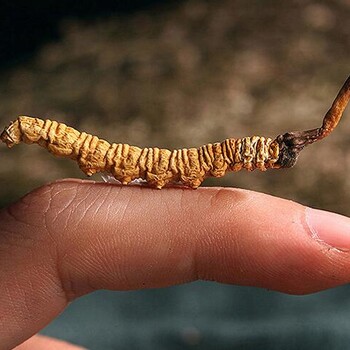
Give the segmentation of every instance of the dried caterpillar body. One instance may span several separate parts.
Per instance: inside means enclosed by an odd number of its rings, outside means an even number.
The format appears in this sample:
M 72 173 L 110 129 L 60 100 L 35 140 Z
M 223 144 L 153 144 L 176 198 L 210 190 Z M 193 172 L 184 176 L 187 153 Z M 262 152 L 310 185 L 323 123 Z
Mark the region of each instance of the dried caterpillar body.
M 79 166 L 88 176 L 98 172 L 108 172 L 125 185 L 138 178 L 146 180 L 149 185 L 160 189 L 170 182 L 175 183 L 179 182 L 196 189 L 208 176 L 219 177 L 224 176 L 227 171 L 238 171 L 242 169 L 252 170 L 257 169 L 264 171 L 270 168 L 287 168 L 294 165 L 302 149 L 309 144 L 313 143 L 329 135 L 337 125 L 350 99 L 350 76 L 339 92 L 331 107 L 325 116 L 321 127 L 312 130 L 292 132 L 277 136 L 274 140 L 268 138 L 255 136 L 238 139 L 227 139 L 220 143 L 209 144 L 196 148 L 173 150 L 154 148 L 141 148 L 127 144 L 111 143 L 92 135 L 78 131 L 62 123 L 25 116 L 19 117 L 2 132 L 0 139 L 9 147 L 22 142 L 30 144 L 36 143 L 46 148 L 55 155 L 70 158 L 76 160 Z
M 154 148 L 141 148 L 124 144 L 110 143 L 95 136 L 79 131 L 64 124 L 49 120 L 44 120 L 25 116 L 21 116 L 7 128 L 0 137 L 10 147 L 20 142 L 29 144 L 36 143 L 46 148 L 52 153 L 57 156 L 67 157 L 76 160 L 81 170 L 89 176 L 97 172 L 106 172 L 111 174 L 118 180 L 124 184 L 129 184 L 132 180 L 140 178 L 146 180 L 150 186 L 161 188 L 170 182 L 175 183 L 180 182 L 195 189 L 209 176 L 219 177 L 224 176 L 227 171 L 237 171 L 243 168 L 250 170 L 258 169 L 263 170 L 274 168 L 279 156 L 279 150 L 278 143 L 269 138 L 253 136 L 240 139 L 227 139 L 220 143 L 209 144 L 196 148 L 173 150 Z

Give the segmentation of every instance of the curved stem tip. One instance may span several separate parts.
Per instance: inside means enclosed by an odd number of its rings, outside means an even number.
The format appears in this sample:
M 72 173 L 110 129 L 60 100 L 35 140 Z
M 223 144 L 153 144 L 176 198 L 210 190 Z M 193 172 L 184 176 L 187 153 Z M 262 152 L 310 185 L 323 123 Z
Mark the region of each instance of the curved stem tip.
M 280 157 L 277 163 L 281 167 L 290 167 L 294 165 L 300 152 L 304 147 L 328 136 L 337 126 L 350 99 L 350 75 L 340 90 L 331 107 L 324 117 L 322 126 L 318 128 L 304 131 L 291 132 L 279 135 L 276 139 L 280 146 Z

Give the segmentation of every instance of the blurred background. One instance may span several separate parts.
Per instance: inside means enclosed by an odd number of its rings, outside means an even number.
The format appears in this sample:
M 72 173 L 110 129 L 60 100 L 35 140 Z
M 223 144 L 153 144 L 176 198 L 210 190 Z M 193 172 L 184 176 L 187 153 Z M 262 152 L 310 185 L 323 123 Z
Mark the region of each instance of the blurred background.
M 0 2 L 0 123 L 4 126 L 19 115 L 29 115 L 52 118 L 111 141 L 147 146 L 172 148 L 197 146 L 231 137 L 258 135 L 274 137 L 284 132 L 318 127 L 338 91 L 350 72 L 350 0 L 251 0 L 126 1 L 90 0 L 82 1 L 55 0 L 37 1 L 14 0 Z M 82 298 L 75 302 L 56 320 L 44 330 L 45 334 L 56 336 L 93 349 L 317 349 L 346 349 L 350 341 L 350 302 L 348 286 L 304 297 L 288 296 L 264 290 L 200 282 L 166 289 L 131 292 L 99 292 Z M 306 149 L 294 168 L 286 170 L 248 173 L 243 171 L 228 175 L 221 179 L 207 180 L 205 185 L 242 187 L 292 199 L 308 205 L 350 215 L 350 115 L 348 110 L 344 119 L 331 137 Z M 0 206 L 5 206 L 39 185 L 64 177 L 84 177 L 75 164 L 68 160 L 56 159 L 39 147 L 21 145 L 11 150 L 0 148 Z

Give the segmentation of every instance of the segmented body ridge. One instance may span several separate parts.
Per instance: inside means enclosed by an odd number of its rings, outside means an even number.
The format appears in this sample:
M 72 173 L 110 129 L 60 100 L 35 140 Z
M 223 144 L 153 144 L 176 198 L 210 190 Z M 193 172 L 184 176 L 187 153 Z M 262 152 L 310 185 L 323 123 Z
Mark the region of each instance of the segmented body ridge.
M 227 171 L 238 171 L 242 169 L 252 170 L 257 169 L 264 171 L 269 168 L 288 168 L 294 166 L 301 151 L 307 146 L 328 136 L 337 126 L 350 99 L 350 75 L 343 85 L 323 120 L 321 127 L 304 131 L 289 132 L 278 136 L 273 140 L 269 138 L 255 136 L 236 139 L 230 138 L 218 143 L 204 145 L 198 148 L 180 149 L 172 151 L 160 148 L 143 148 L 117 143 L 110 143 L 95 136 L 77 130 L 62 123 L 25 116 L 19 117 L 1 132 L 0 138 L 9 148 L 21 142 L 36 143 L 46 148 L 55 155 L 72 158 L 77 161 L 79 166 L 88 176 L 98 172 L 104 172 L 109 173 L 122 183 L 127 184 L 136 179 L 140 178 L 147 181 L 150 186 L 161 188 L 170 182 L 175 183 L 179 182 L 196 189 L 206 177 L 223 177 Z
M 140 178 L 146 180 L 152 187 L 163 188 L 168 182 L 175 183 L 179 182 L 196 189 L 208 176 L 221 177 L 228 171 L 238 171 L 242 169 L 252 170 L 256 169 L 263 170 L 275 167 L 279 156 L 279 148 L 278 143 L 269 138 L 255 136 L 238 139 L 227 139 L 220 143 L 209 144 L 196 148 L 171 150 L 159 148 L 142 148 L 119 143 L 110 143 L 93 135 L 79 131 L 62 123 L 54 121 L 22 116 L 10 125 L 7 132 L 14 143 L 22 141 L 26 143 L 36 143 L 46 148 L 56 156 L 68 157 L 77 161 L 80 168 L 89 176 L 97 172 L 106 172 L 111 174 L 118 180 L 124 184 L 129 184 L 132 180 Z

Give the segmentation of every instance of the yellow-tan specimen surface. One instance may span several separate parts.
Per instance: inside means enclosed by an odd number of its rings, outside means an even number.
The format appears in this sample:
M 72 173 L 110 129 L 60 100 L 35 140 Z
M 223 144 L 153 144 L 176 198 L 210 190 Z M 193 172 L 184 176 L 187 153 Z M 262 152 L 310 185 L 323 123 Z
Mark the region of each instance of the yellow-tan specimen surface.
M 71 158 L 76 161 L 83 172 L 89 176 L 99 172 L 110 174 L 123 184 L 127 184 L 136 179 L 142 179 L 147 181 L 148 185 L 160 189 L 169 183 L 181 183 L 192 188 L 197 188 L 208 177 L 222 177 L 229 171 L 237 171 L 244 169 L 251 171 L 257 169 L 264 171 L 270 168 L 284 168 L 293 166 L 304 147 L 326 137 L 332 132 L 339 122 L 350 98 L 350 76 L 344 84 L 324 118 L 322 126 L 318 128 L 304 131 L 286 133 L 273 139 L 266 137 L 254 136 L 235 139 L 229 138 L 217 143 L 210 143 L 197 148 L 171 150 L 159 148 L 144 148 L 118 143 L 111 143 L 90 134 L 79 131 L 62 123 L 48 119 L 44 120 L 35 117 L 21 116 L 4 129 L 0 138 L 9 148 L 21 142 L 29 144 L 37 143 L 56 156 Z
M 274 167 L 279 155 L 279 148 L 277 143 L 268 138 L 254 136 L 240 139 L 227 139 L 220 143 L 209 144 L 196 148 L 173 150 L 154 148 L 143 148 L 117 143 L 110 143 L 95 136 L 77 130 L 62 123 L 25 116 L 20 116 L 3 133 L 1 138 L 10 147 L 20 142 L 29 144 L 36 143 L 43 147 L 56 156 L 66 157 L 76 160 L 81 170 L 89 176 L 98 172 L 106 172 L 112 175 L 123 184 L 127 184 L 136 179 L 144 179 L 151 186 L 161 188 L 170 182 L 175 183 L 179 182 L 196 189 L 207 176 L 219 177 L 224 176 L 227 171 L 237 171 L 243 168 L 250 170 L 258 169 L 263 170 Z

